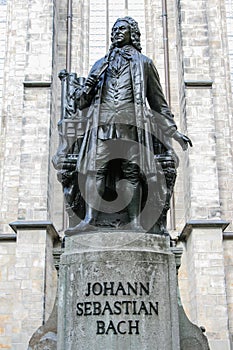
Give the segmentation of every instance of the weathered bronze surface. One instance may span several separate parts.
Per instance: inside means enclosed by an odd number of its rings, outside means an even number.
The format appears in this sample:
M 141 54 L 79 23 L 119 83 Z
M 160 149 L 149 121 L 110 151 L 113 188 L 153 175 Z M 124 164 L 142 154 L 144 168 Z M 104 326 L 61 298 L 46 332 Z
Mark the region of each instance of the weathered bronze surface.
M 185 151 L 192 144 L 189 138 L 178 131 L 172 114 L 166 101 L 162 90 L 157 71 L 151 59 L 141 54 L 140 33 L 137 22 L 129 16 L 117 20 L 113 26 L 111 36 L 112 44 L 106 56 L 95 63 L 86 79 L 77 77 L 75 73 L 68 74 L 65 70 L 59 74 L 62 84 L 62 118 L 58 125 L 60 138 L 58 151 L 53 158 L 53 163 L 58 172 L 58 179 L 62 183 L 69 220 L 69 227 L 66 231 L 67 236 L 104 227 L 122 228 L 159 234 L 168 235 L 166 224 L 166 218 L 176 178 L 176 169 L 178 165 L 178 159 L 171 145 L 171 139 L 176 140 Z

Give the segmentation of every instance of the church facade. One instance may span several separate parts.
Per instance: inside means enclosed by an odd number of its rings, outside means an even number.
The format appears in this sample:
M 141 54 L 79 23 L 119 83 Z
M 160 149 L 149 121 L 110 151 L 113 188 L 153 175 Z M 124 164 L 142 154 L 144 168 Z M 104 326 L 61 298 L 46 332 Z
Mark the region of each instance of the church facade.
M 116 3 L 111 0 L 76 0 L 70 1 L 48 0 L 0 0 L 0 208 L 0 349 L 26 349 L 31 336 L 48 318 L 52 310 L 56 295 L 57 273 L 54 267 L 67 223 L 61 186 L 57 179 L 51 160 L 58 146 L 57 124 L 61 114 L 61 86 L 58 74 L 65 67 L 79 76 L 86 77 L 91 66 L 99 58 L 104 56 L 109 48 L 111 28 L 117 18 L 129 15 L 138 21 L 141 32 L 142 52 L 153 60 L 158 70 L 162 85 L 179 130 L 191 138 L 194 146 L 184 153 L 176 146 L 180 161 L 171 212 L 169 214 L 169 230 L 172 237 L 183 250 L 182 263 L 179 272 L 179 285 L 181 299 L 186 312 L 192 322 L 204 328 L 211 350 L 231 350 L 233 346 L 233 237 L 232 227 L 233 207 L 233 94 L 233 0 L 227 0 L 133 0 L 120 0 Z M 67 43 L 67 23 L 71 23 L 71 44 Z M 72 4 L 72 16 L 67 12 L 68 3 Z

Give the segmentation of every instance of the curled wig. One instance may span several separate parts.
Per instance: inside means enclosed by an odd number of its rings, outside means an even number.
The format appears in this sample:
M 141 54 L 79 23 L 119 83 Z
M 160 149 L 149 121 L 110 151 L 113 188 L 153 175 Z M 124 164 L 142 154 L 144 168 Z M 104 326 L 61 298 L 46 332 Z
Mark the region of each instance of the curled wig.
M 141 52 L 142 48 L 141 47 L 140 38 L 141 34 L 139 29 L 138 22 L 133 19 L 132 17 L 126 16 L 127 17 L 119 18 L 117 19 L 112 28 L 114 27 L 116 23 L 120 21 L 124 21 L 128 23 L 130 27 L 131 41 L 132 46 L 140 52 Z M 113 43 L 113 31 L 111 34 L 111 40 Z M 114 47 L 114 42 L 113 45 Z

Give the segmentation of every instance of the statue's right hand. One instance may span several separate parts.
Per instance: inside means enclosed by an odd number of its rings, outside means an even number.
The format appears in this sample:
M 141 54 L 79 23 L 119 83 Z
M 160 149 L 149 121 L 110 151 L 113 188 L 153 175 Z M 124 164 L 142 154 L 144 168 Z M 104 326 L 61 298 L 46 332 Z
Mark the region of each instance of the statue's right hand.
M 93 87 L 98 83 L 98 79 L 94 76 L 89 76 L 87 79 L 85 84 L 89 87 Z
M 98 82 L 98 78 L 95 75 L 91 74 L 93 75 L 89 75 L 85 83 L 85 87 L 84 87 L 83 91 L 86 95 L 90 95 L 88 94 L 93 91 L 94 87 L 96 86 Z

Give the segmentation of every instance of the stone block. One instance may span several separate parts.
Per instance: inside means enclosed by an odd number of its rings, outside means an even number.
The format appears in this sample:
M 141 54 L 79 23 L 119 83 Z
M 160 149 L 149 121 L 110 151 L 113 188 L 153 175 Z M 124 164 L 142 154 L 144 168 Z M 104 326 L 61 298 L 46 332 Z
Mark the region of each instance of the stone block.
M 230 350 L 231 346 L 230 347 L 230 342 L 227 340 L 223 341 L 225 340 L 210 340 L 210 348 L 216 350 Z
M 178 310 L 176 288 L 176 270 L 174 256 L 170 251 L 168 242 L 165 237 L 147 234 L 138 234 L 131 232 L 116 231 L 112 232 L 98 232 L 98 234 L 87 234 L 66 238 L 66 248 L 64 253 L 61 257 L 59 287 L 58 314 L 58 350 L 91 349 L 131 349 L 150 350 L 152 346 L 158 350 L 179 350 Z

